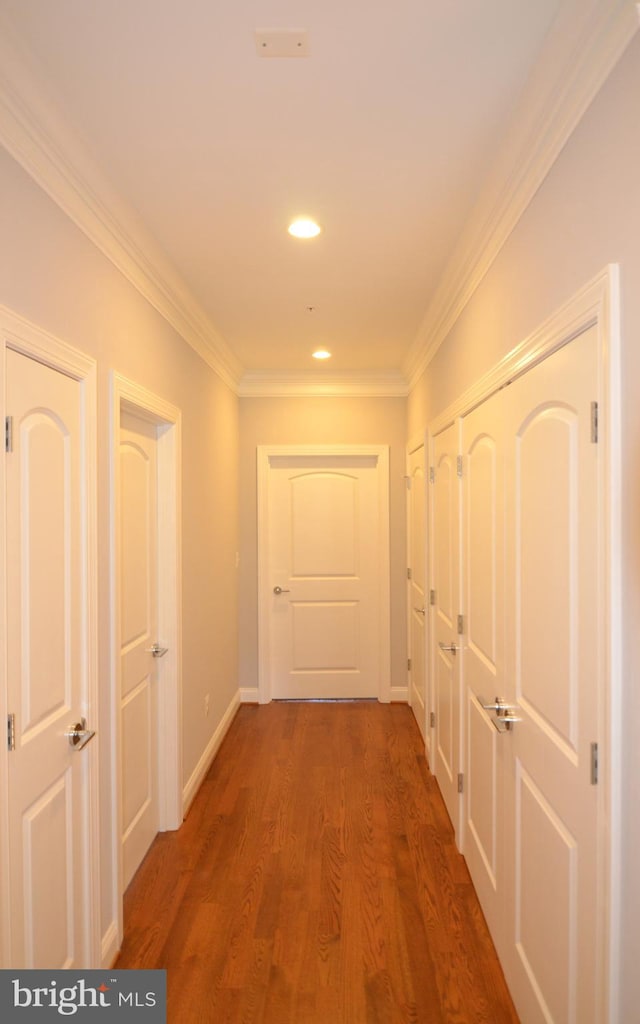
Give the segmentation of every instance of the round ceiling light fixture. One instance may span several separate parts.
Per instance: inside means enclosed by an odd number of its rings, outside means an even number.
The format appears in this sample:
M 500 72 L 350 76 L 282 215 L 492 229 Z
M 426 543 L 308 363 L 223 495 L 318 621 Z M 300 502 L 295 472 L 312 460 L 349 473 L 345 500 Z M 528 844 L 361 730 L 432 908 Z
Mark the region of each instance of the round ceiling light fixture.
M 297 238 L 306 239 L 316 237 L 321 231 L 320 226 L 314 221 L 308 218 L 301 217 L 295 219 L 289 226 L 288 233 Z
M 331 357 L 331 354 L 328 350 L 320 349 L 313 352 L 313 358 L 320 360 L 324 360 Z

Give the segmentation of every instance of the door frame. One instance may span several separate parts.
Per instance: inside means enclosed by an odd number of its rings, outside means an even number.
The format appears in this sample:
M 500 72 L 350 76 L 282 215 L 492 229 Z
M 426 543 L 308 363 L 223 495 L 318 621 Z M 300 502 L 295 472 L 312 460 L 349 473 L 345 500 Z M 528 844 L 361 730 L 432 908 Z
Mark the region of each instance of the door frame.
M 541 325 L 530 337 L 517 346 L 428 425 L 430 466 L 435 436 L 454 422 L 461 430 L 461 418 L 500 389 L 593 326 L 597 331 L 599 372 L 598 397 L 598 438 L 602 451 L 598 483 L 599 514 L 602 525 L 598 555 L 603 600 L 598 614 L 602 623 L 598 687 L 602 695 L 599 715 L 603 730 L 599 759 L 601 782 L 598 787 L 599 812 L 602 827 L 598 838 L 600 854 L 598 925 L 602 941 L 599 959 L 598 1008 L 600 1022 L 618 1020 L 621 907 L 620 874 L 622 826 L 622 758 L 622 591 L 621 498 L 620 327 L 619 265 L 610 264 Z M 466 733 L 463 702 L 461 713 L 462 739 L 460 772 L 464 772 Z M 462 816 L 466 796 L 460 795 Z M 434 541 L 430 534 L 430 552 Z M 466 608 L 458 609 L 465 616 Z
M 122 780 L 120 710 L 122 688 L 120 658 L 120 600 L 121 596 L 119 523 L 121 491 L 119 463 L 118 459 L 122 412 L 126 411 L 158 427 L 157 447 L 158 477 L 158 635 L 170 650 L 159 664 L 158 713 L 158 751 L 164 752 L 158 759 L 158 802 L 160 831 L 177 830 L 183 822 L 182 770 L 182 633 L 181 610 L 181 411 L 170 403 L 112 370 L 110 377 L 111 405 L 110 467 L 111 691 L 111 763 L 112 797 L 111 816 L 113 879 L 113 919 L 117 922 L 117 949 L 121 945 L 123 934 L 123 903 L 124 891 L 121 834 L 122 830 Z
M 87 968 L 98 966 L 100 951 L 100 855 L 99 830 L 100 784 L 99 776 L 101 723 L 99 713 L 98 668 L 98 544 L 97 521 L 97 365 L 92 358 L 5 307 L 0 305 L 0 330 L 2 334 L 2 349 L 0 353 L 0 419 L 9 414 L 6 391 L 6 351 L 10 349 L 48 366 L 78 382 L 81 388 L 81 410 L 83 434 L 81 462 L 84 485 L 82 499 L 83 534 L 82 577 L 82 633 L 85 706 L 81 710 L 96 732 L 96 741 L 88 746 L 84 759 L 86 774 L 84 809 L 87 826 L 84 833 L 85 907 Z M 9 968 L 10 932 L 9 898 L 10 886 L 8 835 L 8 760 L 10 756 L 4 742 L 0 759 L 0 953 L 0 966 Z M 4 582 L 0 589 L 0 649 L 6 652 L 6 514 L 4 499 L 0 504 L 0 576 Z M 5 654 L 0 661 L 0 715 L 5 723 L 9 709 L 7 705 L 7 667 Z M 6 461 L 3 457 L 0 471 L 1 491 L 6 495 Z
M 412 484 L 410 460 L 412 454 L 423 448 L 424 484 L 424 553 L 423 577 L 425 582 L 425 600 L 428 601 L 428 561 L 427 557 L 430 513 L 428 500 L 429 494 L 427 483 L 429 456 L 428 440 L 425 432 L 410 440 L 406 448 L 406 470 L 405 479 L 407 486 L 406 521 L 407 568 L 413 569 L 411 563 L 412 517 L 410 491 Z M 425 617 L 425 639 L 423 655 L 424 687 L 424 713 L 423 732 L 426 756 L 430 761 L 431 751 L 431 739 L 430 714 L 432 709 L 431 692 L 431 676 L 428 661 L 430 623 L 427 603 L 427 613 Z M 413 659 L 412 636 L 412 616 L 411 601 L 409 600 L 411 581 L 407 577 L 407 605 L 406 609 L 407 627 L 407 644 L 408 658 Z M 415 714 L 412 702 L 413 691 L 411 670 L 407 669 L 407 692 L 408 702 Z
M 391 660 L 390 621 L 390 548 L 389 525 L 389 448 L 383 445 L 258 445 L 257 450 L 257 492 L 258 542 L 257 576 L 258 588 L 258 700 L 261 704 L 270 702 L 272 689 L 271 685 L 270 602 L 268 595 L 269 581 L 268 577 L 269 497 L 270 461 L 274 457 L 321 456 L 375 457 L 378 489 L 378 505 L 380 529 L 380 584 L 379 591 L 380 685 L 378 697 L 380 702 L 387 703 L 391 700 L 390 664 Z

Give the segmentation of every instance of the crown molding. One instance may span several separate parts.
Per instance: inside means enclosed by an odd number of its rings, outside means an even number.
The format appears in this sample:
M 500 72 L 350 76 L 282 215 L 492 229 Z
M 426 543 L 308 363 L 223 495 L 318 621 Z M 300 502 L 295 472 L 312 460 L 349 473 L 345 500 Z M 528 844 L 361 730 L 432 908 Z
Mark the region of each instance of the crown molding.
M 12 156 L 144 297 L 235 393 L 243 368 L 241 363 L 213 326 L 209 318 L 137 216 L 116 193 L 79 138 L 70 130 L 60 110 L 49 97 L 49 91 L 7 18 L 0 15 L 0 141 Z
M 413 389 L 460 316 L 522 216 L 590 104 L 601 88 L 640 26 L 640 4 L 626 0 L 599 0 L 587 10 L 583 0 L 571 0 L 562 9 L 547 38 L 543 52 L 518 103 L 511 128 L 499 150 L 497 159 L 438 286 L 421 326 L 402 367 L 411 389 Z
M 373 371 L 345 372 L 328 375 L 312 371 L 285 372 L 279 371 L 247 371 L 241 378 L 238 389 L 239 396 L 244 398 L 265 397 L 292 398 L 305 397 L 406 397 L 409 391 L 406 379 L 398 372 L 379 372 Z

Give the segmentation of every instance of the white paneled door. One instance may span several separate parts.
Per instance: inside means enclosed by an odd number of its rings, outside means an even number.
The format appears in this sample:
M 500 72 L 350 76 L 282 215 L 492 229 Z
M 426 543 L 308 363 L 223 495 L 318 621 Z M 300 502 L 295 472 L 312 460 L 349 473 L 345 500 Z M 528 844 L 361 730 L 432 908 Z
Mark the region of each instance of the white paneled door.
M 156 425 L 123 411 L 121 417 L 119 456 L 120 509 L 119 528 L 120 576 L 121 705 L 120 709 L 122 784 L 122 835 L 123 883 L 126 888 L 159 829 L 158 762 L 158 666 L 162 648 L 154 655 L 154 646 L 157 642 L 157 581 L 158 549 L 157 448 Z
M 433 438 L 432 528 L 433 545 L 431 564 L 431 575 L 434 603 L 431 607 L 432 668 L 435 716 L 435 736 L 432 765 L 459 842 L 461 829 L 458 784 L 461 756 L 460 732 L 461 728 L 461 709 L 460 692 L 462 655 L 457 626 L 460 603 L 460 570 L 459 479 L 457 474 L 458 424 L 453 424 Z
M 429 752 L 427 721 L 428 707 L 425 664 L 426 646 L 427 599 L 426 584 L 426 526 L 425 452 L 424 444 L 409 452 L 408 463 L 408 563 L 410 575 L 408 583 L 409 635 L 410 667 L 409 676 L 409 691 L 410 703 Z
M 463 594 L 465 610 L 464 663 L 466 748 L 464 853 L 521 1019 L 527 1024 L 594 1024 L 598 1021 L 603 949 L 598 864 L 604 827 L 592 759 L 592 745 L 602 743 L 602 612 L 598 471 L 602 450 L 593 436 L 592 404 L 598 393 L 597 333 L 591 328 L 475 409 L 462 422 L 463 482 Z
M 592 743 L 601 742 L 599 712 L 602 702 L 602 579 L 598 558 L 600 542 L 598 467 L 603 448 L 593 440 L 591 403 L 598 395 L 597 330 L 592 328 L 518 380 L 505 392 L 506 484 L 506 668 L 504 694 L 520 719 L 505 738 L 507 802 L 506 861 L 512 872 L 507 977 L 522 1019 L 528 1023 L 593 1024 L 598 1018 L 599 951 L 603 940 L 598 915 L 598 863 L 602 808 L 592 772 Z
M 91 712 L 87 682 L 86 621 L 88 599 L 86 568 L 87 528 L 83 386 L 76 380 L 14 351 L 7 351 L 7 407 L 13 423 L 13 448 L 6 455 L 7 567 L 7 627 L 8 709 L 15 717 L 15 749 L 8 755 L 11 967 L 20 968 L 75 968 L 89 965 L 91 955 L 89 878 L 90 856 L 89 759 L 95 755 L 92 734 L 82 719 Z
M 368 698 L 379 697 L 385 660 L 383 574 L 388 571 L 385 555 L 386 535 L 380 504 L 380 467 L 377 455 L 281 455 L 269 459 L 266 557 L 262 574 L 265 593 L 261 595 L 269 636 L 269 673 L 272 698 Z

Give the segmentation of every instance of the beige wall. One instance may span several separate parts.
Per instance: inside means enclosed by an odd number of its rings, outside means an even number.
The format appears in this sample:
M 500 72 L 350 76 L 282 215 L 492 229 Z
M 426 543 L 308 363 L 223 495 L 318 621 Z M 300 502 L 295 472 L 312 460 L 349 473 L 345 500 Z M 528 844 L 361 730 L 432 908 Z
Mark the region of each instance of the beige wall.
M 623 391 L 622 396 L 624 489 L 623 514 L 624 566 L 624 800 L 623 929 L 620 1021 L 637 1020 L 640 1003 L 640 975 L 636 963 L 640 939 L 640 874 L 637 869 L 640 846 L 640 802 L 636 794 L 640 777 L 640 681 L 640 347 L 640 40 L 635 40 L 584 118 L 489 273 L 408 401 L 409 435 L 417 433 L 438 413 L 610 262 L 618 262 L 621 268 L 622 298 Z
M 237 575 L 234 556 L 237 549 L 237 398 L 68 219 L 4 152 L 0 149 L 0 303 L 95 358 L 98 364 L 99 560 L 99 680 L 101 699 L 99 730 L 102 771 L 101 813 L 102 887 L 101 927 L 103 936 L 112 920 L 109 815 L 111 798 L 108 767 L 110 650 L 109 631 L 109 371 L 114 369 L 182 409 L 183 420 L 183 697 L 184 783 L 188 779 L 237 690 Z M 204 693 L 211 693 L 210 716 L 203 717 Z
M 240 686 L 248 688 L 257 688 L 258 673 L 257 584 L 257 488 L 256 449 L 258 445 L 295 444 L 385 444 L 390 448 L 390 546 L 391 570 L 391 686 L 406 686 L 406 523 L 404 474 L 405 468 L 406 402 L 403 398 L 317 398 L 300 399 L 248 398 L 240 400 L 240 540 L 241 550 L 240 583 Z

